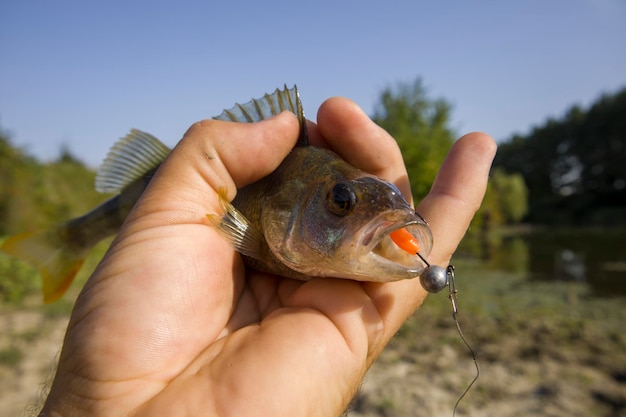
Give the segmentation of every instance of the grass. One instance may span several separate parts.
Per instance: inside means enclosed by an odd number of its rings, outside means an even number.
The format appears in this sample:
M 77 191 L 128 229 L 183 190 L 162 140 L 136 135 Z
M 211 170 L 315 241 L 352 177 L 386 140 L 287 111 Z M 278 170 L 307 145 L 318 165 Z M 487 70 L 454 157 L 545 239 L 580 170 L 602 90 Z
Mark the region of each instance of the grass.
M 31 343 L 37 340 L 41 335 L 42 334 L 41 329 L 37 328 L 32 328 L 30 329 L 25 331 L 17 335 L 20 339 L 27 343 Z
M 392 410 L 396 408 L 396 405 L 393 399 L 389 398 L 385 398 L 376 404 L 376 408 L 382 412 L 384 413 L 384 412 Z
M 585 357 L 593 361 L 600 351 L 606 357 L 619 357 L 614 366 L 626 369 L 626 338 L 622 329 L 626 319 L 626 307 L 621 299 L 601 299 L 590 297 L 585 286 L 581 283 L 565 282 L 528 282 L 524 274 L 483 271 L 459 261 L 456 271 L 458 306 L 459 311 L 457 317 L 466 338 L 483 359 L 496 360 L 517 355 L 529 357 L 536 355 L 547 355 L 556 360 L 565 361 L 572 357 Z M 403 356 L 408 356 L 420 351 L 427 351 L 435 346 L 449 345 L 459 352 L 467 352 L 456 330 L 452 315 L 452 308 L 445 289 L 441 294 L 429 296 L 424 304 L 400 330 L 392 342 L 393 346 L 408 350 Z M 414 337 L 420 334 L 429 334 L 426 340 Z M 603 365 L 609 366 L 608 360 L 598 360 Z
M 0 253 L 0 302 L 13 305 L 21 303 L 25 297 L 39 290 L 40 286 L 37 271 L 28 265 L 3 253 Z
M 0 350 L 0 366 L 15 367 L 19 365 L 23 358 L 23 352 L 19 348 L 12 346 L 5 348 Z
M 626 305 L 623 298 L 597 298 L 583 283 L 529 281 L 525 272 L 484 271 L 474 262 L 455 261 L 459 311 L 458 318 L 464 334 L 476 354 L 482 375 L 461 404 L 460 414 L 483 414 L 479 412 L 469 413 L 465 410 L 498 409 L 497 403 L 511 404 L 511 410 L 521 404 L 536 406 L 539 414 L 544 404 L 576 401 L 582 415 L 619 415 L 607 413 L 605 403 L 597 398 L 599 394 L 623 405 L 622 380 L 626 372 L 626 335 L 623 330 L 626 319 Z M 400 360 L 408 363 L 419 373 L 428 374 L 437 388 L 459 394 L 474 375 L 471 357 L 458 334 L 452 316 L 452 308 L 445 289 L 441 294 L 429 296 L 422 307 L 405 324 L 391 342 L 377 369 L 393 368 Z M 386 386 L 374 395 L 370 388 L 368 400 L 374 405 L 388 397 L 390 388 Z M 399 393 L 391 397 L 402 410 L 392 415 L 404 415 L 404 404 L 416 404 Z M 571 410 L 564 410 L 561 415 L 572 415 Z M 603 411 L 595 414 L 587 411 L 595 409 Z M 498 415 L 518 415 L 504 412 Z

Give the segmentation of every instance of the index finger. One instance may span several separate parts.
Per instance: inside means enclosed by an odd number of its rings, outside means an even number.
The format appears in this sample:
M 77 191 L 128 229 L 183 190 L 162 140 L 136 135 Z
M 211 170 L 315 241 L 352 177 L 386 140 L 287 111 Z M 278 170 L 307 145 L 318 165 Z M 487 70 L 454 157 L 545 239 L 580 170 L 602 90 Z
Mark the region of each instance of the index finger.
M 443 163 L 429 193 L 418 205 L 417 211 L 429 221 L 434 240 L 433 250 L 429 256 L 431 263 L 443 266 L 447 265 L 458 244 L 463 237 L 475 213 L 479 208 L 485 193 L 488 176 L 492 161 L 496 151 L 496 145 L 491 137 L 483 133 L 471 133 L 462 137 L 456 142 Z
M 428 220 L 433 236 L 433 248 L 428 258 L 431 264 L 445 267 L 467 229 L 468 225 L 481 203 L 486 187 L 489 169 L 495 153 L 495 143 L 487 134 L 473 133 L 463 137 L 456 142 L 443 164 L 430 192 L 421 202 L 416 210 Z M 385 340 L 389 340 L 404 322 L 423 301 L 427 294 L 417 279 L 412 279 L 383 284 L 365 283 L 364 288 L 377 307 L 385 321 Z M 382 349 L 383 345 L 374 346 L 372 358 Z

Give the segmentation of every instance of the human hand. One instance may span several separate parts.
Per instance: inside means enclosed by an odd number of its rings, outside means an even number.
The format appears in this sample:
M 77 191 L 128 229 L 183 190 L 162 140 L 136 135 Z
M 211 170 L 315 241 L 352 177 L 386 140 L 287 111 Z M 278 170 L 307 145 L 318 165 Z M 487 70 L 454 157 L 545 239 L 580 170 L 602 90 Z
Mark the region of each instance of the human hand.
M 416 279 L 383 284 L 321 278 L 303 282 L 247 270 L 229 244 L 207 224 L 205 213 L 219 213 L 218 189 L 225 186 L 231 199 L 241 187 L 272 172 L 295 144 L 299 130 L 296 116 L 286 113 L 253 125 L 208 121 L 193 125 L 165 162 L 129 216 L 110 249 L 80 294 L 70 321 L 55 380 L 42 414 L 48 416 L 248 416 L 339 416 L 357 390 L 366 371 L 404 321 L 413 313 L 427 295 Z M 450 152 L 429 195 L 420 204 L 417 211 L 429 221 L 434 237 L 434 246 L 428 260 L 445 267 L 482 199 L 495 145 L 486 134 L 470 134 L 459 140 Z M 350 101 L 334 97 L 321 106 L 317 124 L 308 126 L 311 142 L 331 148 L 352 165 L 395 183 L 410 201 L 410 189 L 402 158 L 395 141 Z

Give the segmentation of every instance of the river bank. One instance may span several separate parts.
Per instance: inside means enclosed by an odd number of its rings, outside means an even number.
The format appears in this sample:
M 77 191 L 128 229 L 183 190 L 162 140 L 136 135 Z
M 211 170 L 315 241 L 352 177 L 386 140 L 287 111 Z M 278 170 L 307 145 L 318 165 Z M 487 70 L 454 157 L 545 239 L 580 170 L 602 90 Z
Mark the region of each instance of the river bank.
M 520 275 L 488 272 L 468 267 L 457 268 L 459 295 L 459 318 L 464 334 L 476 352 L 481 374 L 477 382 L 460 404 L 457 416 L 614 416 L 626 416 L 626 336 L 623 330 L 626 319 L 626 304 L 623 298 L 592 298 L 583 284 L 570 282 L 530 283 Z M 471 357 L 457 334 L 448 299 L 444 293 L 428 297 L 425 304 L 404 326 L 369 372 L 349 414 L 353 417 L 451 416 L 455 403 L 475 373 Z M 20 416 L 28 405 L 36 404 L 41 397 L 41 386 L 50 376 L 61 344 L 70 303 L 41 307 L 37 298 L 28 298 L 22 306 L 3 306 L 0 310 L 0 407 L 3 416 Z
M 623 330 L 626 320 L 626 305 L 623 299 L 600 299 L 589 297 L 586 287 L 575 283 L 529 284 L 518 276 L 499 273 L 474 273 L 467 275 L 468 280 L 461 284 L 459 319 L 464 333 L 476 353 L 480 369 L 480 378 L 460 403 L 457 416 L 612 416 L 626 416 L 626 336 Z M 457 334 L 448 300 L 444 294 L 430 297 L 425 304 L 403 328 L 370 371 L 353 407 L 352 417 L 451 416 L 455 403 L 475 374 L 471 357 Z

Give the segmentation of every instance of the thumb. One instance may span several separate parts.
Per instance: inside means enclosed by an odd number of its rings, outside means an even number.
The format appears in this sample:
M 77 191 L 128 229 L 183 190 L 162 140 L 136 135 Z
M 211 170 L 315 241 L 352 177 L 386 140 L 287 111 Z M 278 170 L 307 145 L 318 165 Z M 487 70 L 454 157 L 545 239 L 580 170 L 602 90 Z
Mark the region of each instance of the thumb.
M 73 315 L 72 332 L 93 332 L 96 328 L 106 337 L 68 338 L 73 344 L 67 351 L 91 352 L 90 355 L 68 355 L 92 364 L 83 373 L 108 381 L 131 381 L 139 375 L 176 375 L 188 366 L 190 361 L 220 334 L 232 313 L 233 297 L 239 292 L 236 256 L 229 244 L 206 226 L 206 213 L 218 212 L 218 188 L 225 187 L 233 197 L 237 189 L 266 175 L 277 167 L 295 144 L 299 129 L 295 115 L 285 113 L 254 125 L 219 121 L 203 121 L 192 126 L 161 166 L 129 215 L 108 252 L 86 285 L 77 302 Z M 110 357 L 125 358 L 129 361 L 108 361 Z
M 214 120 L 207 120 L 196 123 L 186 132 L 184 136 L 161 166 L 133 212 L 132 217 L 144 215 L 143 208 L 148 206 L 151 212 L 158 211 L 177 212 L 177 219 L 170 219 L 169 223 L 189 222 L 189 214 L 195 216 L 195 222 L 207 212 L 216 211 L 219 207 L 217 192 L 221 187 L 227 190 L 229 199 L 234 198 L 237 189 L 260 179 L 274 171 L 294 146 L 299 133 L 299 124 L 296 116 L 288 111 L 258 123 L 237 123 Z

